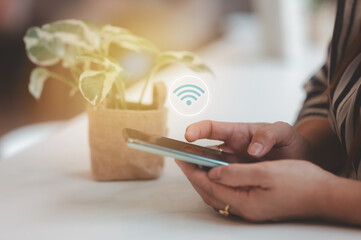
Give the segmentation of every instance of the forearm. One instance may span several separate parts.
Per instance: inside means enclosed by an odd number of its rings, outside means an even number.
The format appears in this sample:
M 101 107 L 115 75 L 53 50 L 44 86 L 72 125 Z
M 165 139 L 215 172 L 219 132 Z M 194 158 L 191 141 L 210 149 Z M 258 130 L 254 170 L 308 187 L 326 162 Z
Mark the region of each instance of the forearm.
M 320 210 L 319 217 L 327 220 L 357 225 L 361 225 L 361 182 L 354 180 L 338 177 L 335 176 L 333 180 L 326 183 L 320 190 L 321 195 L 318 199 L 318 209 Z
M 336 135 L 333 131 L 329 122 L 327 119 L 319 118 L 315 118 L 313 119 L 305 120 L 300 123 L 296 126 L 296 131 L 299 133 L 308 141 L 310 150 L 311 161 L 316 164 L 329 171 L 336 172 L 340 171 L 344 165 L 346 157 L 343 148 L 338 139 Z

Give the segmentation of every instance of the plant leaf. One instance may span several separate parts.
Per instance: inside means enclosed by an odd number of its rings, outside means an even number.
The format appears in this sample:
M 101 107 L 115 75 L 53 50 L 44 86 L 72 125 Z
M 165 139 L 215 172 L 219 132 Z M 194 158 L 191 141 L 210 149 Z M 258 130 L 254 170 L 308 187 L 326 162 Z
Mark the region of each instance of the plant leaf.
M 24 38 L 25 45 L 29 59 L 35 64 L 42 66 L 49 66 L 53 65 L 57 63 L 61 60 L 61 57 L 64 53 L 64 46 L 58 38 L 51 34 L 37 27 L 33 27 L 28 29 Z
M 156 68 L 159 69 L 167 65 L 175 63 L 181 63 L 185 65 L 194 71 L 199 72 L 207 72 L 212 73 L 212 72 L 209 67 L 205 65 L 201 59 L 198 56 L 191 52 L 183 51 L 167 51 L 159 54 L 157 58 Z
M 42 28 L 45 31 L 60 39 L 63 43 L 78 47 L 84 49 L 88 51 L 92 51 L 99 48 L 100 44 L 100 37 L 98 28 L 94 25 L 88 22 L 83 21 L 74 19 L 66 19 L 43 25 Z
M 49 73 L 47 69 L 40 67 L 36 67 L 38 68 L 33 69 L 30 76 L 30 81 L 28 87 L 29 91 L 33 96 L 35 98 L 38 100 L 40 98 L 43 88 L 45 82 L 49 77 Z
M 81 74 L 79 81 L 79 88 L 82 94 L 87 101 L 94 106 L 96 106 L 103 101 L 110 91 L 118 75 L 114 70 L 113 72 L 99 71 L 87 70 Z
M 118 62 L 114 59 L 112 59 L 103 55 L 87 53 L 86 53 L 77 57 L 78 62 L 79 61 L 88 62 L 92 62 L 105 68 L 105 70 L 109 69 L 115 71 L 119 73 L 124 71 L 123 70 L 120 66 Z
M 84 21 L 71 19 L 67 19 L 43 25 L 42 28 L 34 27 L 29 29 L 24 37 L 27 53 L 30 60 L 34 63 L 41 66 L 50 66 L 55 64 L 62 60 L 63 60 L 63 66 L 67 68 L 75 64 L 75 57 L 85 52 L 93 52 L 100 48 L 100 40 L 99 29 L 94 25 Z
M 62 56 L 62 63 L 65 68 L 76 65 L 76 57 L 85 52 L 94 52 L 99 49 L 100 45 L 100 39 L 99 30 L 94 24 L 84 21 L 72 19 L 65 19 L 67 20 L 62 20 L 43 25 L 42 28 L 45 31 L 58 39 L 63 43 L 64 47 L 64 52 Z
M 143 99 L 145 92 L 151 78 L 162 68 L 166 66 L 177 62 L 186 65 L 186 66 L 194 71 L 199 72 L 208 72 L 212 74 L 213 74 L 209 67 L 204 64 L 198 56 L 190 52 L 184 51 L 167 51 L 159 53 L 156 59 L 156 63 L 148 75 L 146 79 L 146 81 L 141 92 L 141 94 L 138 102 L 141 103 Z
M 138 52 L 142 51 L 146 51 L 158 53 L 159 51 L 152 43 L 145 39 L 134 35 L 129 31 L 123 28 L 117 27 L 110 25 L 104 25 L 100 30 L 102 38 L 101 47 L 105 54 L 108 54 L 109 48 L 112 43 L 117 45 L 122 48 Z

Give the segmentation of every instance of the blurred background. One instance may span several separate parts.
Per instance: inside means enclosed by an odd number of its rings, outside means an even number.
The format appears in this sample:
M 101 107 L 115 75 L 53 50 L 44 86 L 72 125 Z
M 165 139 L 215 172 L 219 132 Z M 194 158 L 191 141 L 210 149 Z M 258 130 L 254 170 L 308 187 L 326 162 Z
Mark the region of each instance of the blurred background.
M 215 71 L 224 93 L 240 86 L 244 92 L 249 92 L 262 100 L 252 104 L 252 100 L 249 96 L 239 105 L 238 112 L 231 116 L 223 113 L 231 110 L 223 107 L 223 111 L 210 111 L 206 117 L 218 120 L 239 121 L 266 121 L 281 120 L 292 123 L 303 98 L 302 86 L 309 76 L 319 68 L 326 55 L 326 48 L 332 32 L 335 12 L 336 0 L 101 0 L 0 0 L 0 138 L 14 129 L 36 123 L 62 121 L 74 117 L 85 110 L 85 102 L 79 94 L 69 98 L 69 89 L 64 85 L 55 81 L 47 81 L 40 102 L 33 99 L 27 90 L 30 71 L 34 66 L 27 58 L 22 37 L 29 26 L 40 26 L 48 22 L 68 18 L 73 18 L 90 20 L 98 24 L 111 24 L 128 28 L 133 32 L 152 41 L 162 50 L 188 50 L 197 52 Z M 279 100 L 273 101 L 272 95 L 266 96 L 256 95 L 259 87 L 273 94 L 287 93 Z M 267 117 L 257 116 L 257 104 L 264 106 L 264 102 L 270 105 Z M 139 61 L 130 58 L 129 67 L 135 71 L 142 71 Z M 242 107 L 255 109 L 252 117 L 242 117 Z M 228 103 L 220 100 L 213 109 L 220 109 Z M 283 81 L 282 84 L 272 84 L 275 80 Z M 276 107 L 280 114 L 272 115 Z M 243 92 L 234 92 L 235 97 Z

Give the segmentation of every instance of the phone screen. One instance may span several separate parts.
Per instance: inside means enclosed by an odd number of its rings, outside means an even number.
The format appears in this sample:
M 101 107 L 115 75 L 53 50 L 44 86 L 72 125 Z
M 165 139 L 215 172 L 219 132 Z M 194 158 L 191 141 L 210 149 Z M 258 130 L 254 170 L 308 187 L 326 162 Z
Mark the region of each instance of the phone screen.
M 227 163 L 219 165 L 227 165 L 230 163 L 241 163 L 250 162 L 250 160 L 242 157 L 238 155 L 225 152 L 184 142 L 152 134 L 145 133 L 132 129 L 125 128 L 124 131 L 124 135 L 127 141 L 132 141 L 141 144 L 155 147 L 164 151 L 172 152 L 180 154 L 185 154 L 189 156 L 197 156 L 198 159 L 206 161 L 210 159 L 218 161 L 216 162 Z

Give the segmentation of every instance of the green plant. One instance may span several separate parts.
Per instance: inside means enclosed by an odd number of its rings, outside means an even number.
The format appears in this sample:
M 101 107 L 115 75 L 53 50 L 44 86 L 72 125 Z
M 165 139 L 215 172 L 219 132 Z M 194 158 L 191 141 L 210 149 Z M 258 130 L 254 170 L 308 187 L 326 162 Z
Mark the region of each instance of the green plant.
M 210 72 L 209 68 L 195 55 L 189 52 L 161 51 L 147 40 L 133 34 L 126 29 L 110 25 L 98 26 L 90 22 L 71 19 L 46 24 L 41 27 L 32 27 L 27 30 L 24 40 L 28 57 L 32 62 L 39 66 L 32 70 L 30 78 L 29 91 L 36 99 L 40 98 L 45 81 L 50 78 L 63 82 L 71 87 L 70 95 L 72 95 L 79 90 L 86 100 L 91 104 L 96 107 L 106 98 L 112 108 L 118 108 L 127 109 L 127 104 L 125 98 L 125 87 L 128 80 L 128 75 L 120 64 L 110 53 L 110 46 L 116 46 L 123 49 L 138 52 L 145 52 L 154 58 L 154 65 L 146 77 L 144 85 L 139 98 L 139 104 L 141 104 L 145 91 L 153 75 L 166 66 L 178 62 L 183 64 L 194 71 L 205 71 Z M 59 64 L 69 73 L 63 74 L 52 70 L 52 66 Z

